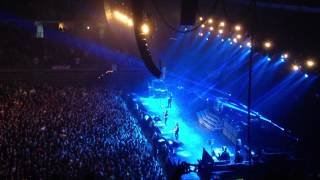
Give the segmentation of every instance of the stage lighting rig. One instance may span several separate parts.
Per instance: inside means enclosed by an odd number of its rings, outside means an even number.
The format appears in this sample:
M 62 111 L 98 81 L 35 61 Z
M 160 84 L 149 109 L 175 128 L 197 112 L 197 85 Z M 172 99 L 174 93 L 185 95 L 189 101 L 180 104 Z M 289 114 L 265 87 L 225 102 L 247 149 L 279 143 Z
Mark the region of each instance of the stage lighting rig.
M 150 31 L 150 30 L 149 26 L 145 23 L 143 25 L 142 23 L 141 29 L 141 33 L 145 35 L 148 35 Z
M 281 55 L 281 58 L 286 59 L 290 56 L 289 55 L 288 53 L 285 53 Z
M 264 41 L 264 45 L 265 49 L 271 49 L 272 47 L 272 43 L 270 41 L 266 41 L 265 43 Z
M 308 68 L 311 68 L 315 66 L 315 62 L 311 59 L 310 59 L 306 61 L 306 64 Z
M 296 64 L 293 64 L 292 67 L 293 72 L 294 71 L 298 71 L 300 68 L 300 66 Z
M 236 25 L 235 27 L 235 31 L 240 31 L 241 30 L 241 26 L 240 25 Z

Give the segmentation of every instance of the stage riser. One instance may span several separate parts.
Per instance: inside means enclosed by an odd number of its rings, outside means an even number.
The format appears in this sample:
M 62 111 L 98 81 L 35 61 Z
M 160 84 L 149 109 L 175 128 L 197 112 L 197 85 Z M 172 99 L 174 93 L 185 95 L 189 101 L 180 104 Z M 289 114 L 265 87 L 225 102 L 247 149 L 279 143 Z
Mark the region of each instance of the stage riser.
M 208 112 L 210 111 L 206 109 L 196 113 L 196 115 L 198 119 L 199 124 L 203 127 L 213 132 L 222 132 L 222 134 L 226 137 L 234 144 L 236 144 L 238 138 L 242 138 L 240 136 L 240 129 L 239 129 L 231 124 L 228 119 L 221 119 L 216 115 L 211 112 Z
M 203 110 L 196 113 L 198 120 L 199 124 L 204 127 L 211 131 L 221 131 L 223 127 L 223 124 L 219 117 L 213 114 L 207 110 Z

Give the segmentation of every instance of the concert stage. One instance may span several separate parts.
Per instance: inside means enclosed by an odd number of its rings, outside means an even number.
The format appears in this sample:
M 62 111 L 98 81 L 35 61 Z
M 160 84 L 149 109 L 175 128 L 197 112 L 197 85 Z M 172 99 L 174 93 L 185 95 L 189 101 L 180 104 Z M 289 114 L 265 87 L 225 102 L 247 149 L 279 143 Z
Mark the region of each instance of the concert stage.
M 218 133 L 213 133 L 201 126 L 198 122 L 195 116 L 184 107 L 179 105 L 180 104 L 176 98 L 172 103 L 172 107 L 168 111 L 169 117 L 167 122 L 167 126 L 165 126 L 163 119 L 164 114 L 167 103 L 167 98 L 156 98 L 152 96 L 148 97 L 139 97 L 139 99 L 148 112 L 152 117 L 159 117 L 163 120 L 155 124 L 160 129 L 162 136 L 170 142 L 175 140 L 174 132 L 173 131 L 177 122 L 179 123 L 180 129 L 178 142 L 179 146 L 175 151 L 176 155 L 172 157 L 177 161 L 184 161 L 190 163 L 198 163 L 202 156 L 202 151 L 204 147 L 208 152 L 212 152 L 211 147 L 217 154 L 221 152 L 221 147 L 226 145 L 230 154 L 232 160 L 234 155 L 233 146 L 224 136 Z M 210 140 L 213 140 L 213 144 L 212 146 L 209 144 Z
M 173 93 L 173 100 L 171 108 L 167 108 L 168 101 L 168 97 L 162 96 L 156 96 L 151 94 L 134 98 L 143 105 L 147 114 L 153 118 L 158 117 L 159 121 L 154 121 L 155 126 L 161 131 L 161 136 L 171 144 L 178 144 L 178 148 L 175 149 L 175 154 L 174 158 L 181 161 L 185 161 L 189 163 L 197 163 L 197 160 L 201 159 L 203 147 L 211 154 L 213 150 L 216 155 L 220 154 L 222 150 L 221 146 L 226 146 L 231 156 L 231 160 L 233 160 L 235 145 L 240 138 L 242 146 L 241 153 L 243 157 L 247 156 L 247 111 L 247 107 L 243 104 L 233 99 L 228 98 L 213 94 L 205 99 L 194 102 L 193 100 L 196 94 L 177 89 Z M 293 136 L 285 129 L 259 113 L 255 111 L 251 111 L 251 129 L 252 155 L 261 150 L 273 152 L 289 152 L 288 145 L 296 143 L 299 139 Z M 177 122 L 179 123 L 180 129 L 178 141 L 175 141 L 174 130 Z M 164 123 L 164 114 L 166 109 L 168 109 L 168 121 L 166 127 Z

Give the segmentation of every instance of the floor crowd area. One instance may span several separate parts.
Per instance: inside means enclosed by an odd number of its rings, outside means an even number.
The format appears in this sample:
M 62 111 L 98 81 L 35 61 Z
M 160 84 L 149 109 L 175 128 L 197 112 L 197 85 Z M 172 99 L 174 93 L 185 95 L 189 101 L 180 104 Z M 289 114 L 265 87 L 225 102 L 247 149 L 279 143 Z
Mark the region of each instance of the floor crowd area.
M 0 89 L 0 178 L 13 179 L 46 179 L 50 178 L 77 179 L 95 178 L 120 179 L 166 179 L 161 166 L 152 152 L 152 146 L 148 143 L 139 126 L 136 119 L 132 117 L 124 101 L 121 97 L 121 92 L 110 90 L 106 87 L 98 86 L 59 86 L 46 84 L 36 85 L 14 84 L 7 84 L 1 83 Z

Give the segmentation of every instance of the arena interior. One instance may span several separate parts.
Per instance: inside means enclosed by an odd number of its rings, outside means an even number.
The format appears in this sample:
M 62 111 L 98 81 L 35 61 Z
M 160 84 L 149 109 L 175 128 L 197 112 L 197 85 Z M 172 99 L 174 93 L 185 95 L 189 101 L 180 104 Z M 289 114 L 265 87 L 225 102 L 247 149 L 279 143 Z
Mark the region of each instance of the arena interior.
M 320 2 L 315 0 L 304 1 L 290 0 L 64 0 L 1 0 L 0 5 L 0 179 L 156 179 L 320 179 L 319 156 L 320 118 L 320 34 Z

